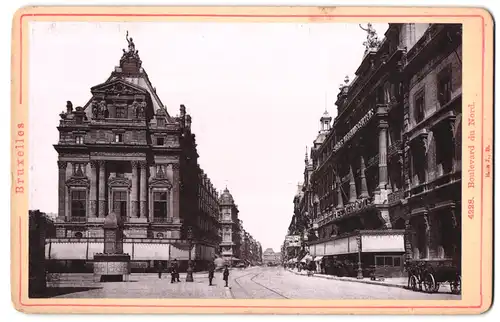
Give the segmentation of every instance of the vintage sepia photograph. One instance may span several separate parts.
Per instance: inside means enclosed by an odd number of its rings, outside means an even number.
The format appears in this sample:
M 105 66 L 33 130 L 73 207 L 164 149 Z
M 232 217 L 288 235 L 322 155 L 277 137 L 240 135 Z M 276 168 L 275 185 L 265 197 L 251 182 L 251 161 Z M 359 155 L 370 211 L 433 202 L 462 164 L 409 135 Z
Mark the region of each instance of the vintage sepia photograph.
M 165 9 L 33 8 L 22 9 L 14 18 L 13 54 L 12 183 L 12 299 L 17 310 L 38 313 L 272 313 L 276 314 L 363 313 L 430 313 L 485 312 L 491 303 L 491 192 L 492 160 L 490 76 L 491 22 L 485 11 L 477 10 L 470 16 L 436 9 L 434 14 L 420 10 L 359 9 L 297 8 L 280 9 L 180 8 Z
M 30 106 L 31 142 L 29 234 L 29 294 L 33 297 L 87 298 L 386 299 L 461 299 L 461 176 L 462 28 L 461 24 L 423 23 L 359 23 L 305 24 L 272 24 L 37 22 L 30 24 Z

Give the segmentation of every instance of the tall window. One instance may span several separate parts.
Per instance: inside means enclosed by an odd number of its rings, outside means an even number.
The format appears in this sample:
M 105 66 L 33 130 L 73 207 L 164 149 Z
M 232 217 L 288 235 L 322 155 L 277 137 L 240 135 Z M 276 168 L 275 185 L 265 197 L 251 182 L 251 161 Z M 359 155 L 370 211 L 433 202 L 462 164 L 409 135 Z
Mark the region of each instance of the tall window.
M 412 172 L 413 182 L 416 184 L 421 184 L 425 182 L 426 180 L 425 175 L 426 177 L 425 171 L 427 162 L 425 153 L 418 147 L 414 147 L 411 152 L 412 158 Z
M 115 134 L 115 142 L 119 143 L 123 142 L 123 134 Z
M 83 136 L 81 135 L 76 135 L 75 138 L 75 143 L 77 144 L 81 144 L 85 143 L 83 141 Z
M 415 95 L 414 114 L 415 122 L 417 123 L 421 122 L 424 118 L 425 114 L 425 95 L 423 90 L 421 91 Z
M 86 217 L 86 191 L 84 190 L 73 190 L 71 193 L 71 217 L 81 219 Z
M 154 192 L 153 195 L 153 204 L 154 218 L 162 218 L 162 219 L 167 217 L 167 192 Z
M 451 69 L 448 65 L 448 67 L 446 67 L 439 73 L 438 78 L 438 99 L 441 106 L 445 105 L 447 103 L 451 100 Z
M 125 107 L 116 107 L 116 118 L 125 118 L 127 117 Z
M 118 216 L 125 217 L 127 216 L 127 192 L 125 191 L 114 191 L 113 194 L 113 209 L 114 211 Z
M 452 133 L 446 129 L 441 128 L 435 132 L 436 144 L 436 156 L 438 167 L 439 176 L 451 172 L 453 167 L 453 162 L 455 150 L 455 147 L 453 143 Z

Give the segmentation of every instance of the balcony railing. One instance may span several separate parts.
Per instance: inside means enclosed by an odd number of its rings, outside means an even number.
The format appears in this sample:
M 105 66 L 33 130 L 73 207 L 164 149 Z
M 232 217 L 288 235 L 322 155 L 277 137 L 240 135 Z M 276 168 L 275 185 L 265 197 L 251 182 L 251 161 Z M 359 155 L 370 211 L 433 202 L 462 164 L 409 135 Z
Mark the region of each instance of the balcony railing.
M 173 223 L 173 218 L 169 217 L 154 217 L 152 221 L 155 223 L 165 223 L 165 224 L 169 223 Z
M 398 203 L 399 202 L 403 199 L 404 199 L 404 190 L 399 190 L 394 192 L 393 192 L 388 195 L 388 201 L 389 205 L 393 205 Z
M 353 215 L 361 212 L 374 206 L 373 199 L 367 198 L 363 199 L 360 199 L 346 205 L 340 209 L 336 209 L 319 221 L 319 226 L 322 226 L 331 222 L 349 215 Z
M 390 146 L 389 146 L 387 154 L 388 156 L 388 158 L 390 158 L 401 151 L 402 151 L 402 140 L 399 140 L 395 142 Z
M 68 222 L 77 223 L 84 223 L 88 220 L 87 219 L 86 217 L 73 216 L 69 218 L 68 217 Z
M 435 189 L 457 182 L 461 180 L 461 171 L 457 170 L 455 171 L 446 173 L 439 176 L 431 181 L 416 185 L 412 187 L 406 191 L 406 197 L 412 197 L 412 196 L 424 194 Z

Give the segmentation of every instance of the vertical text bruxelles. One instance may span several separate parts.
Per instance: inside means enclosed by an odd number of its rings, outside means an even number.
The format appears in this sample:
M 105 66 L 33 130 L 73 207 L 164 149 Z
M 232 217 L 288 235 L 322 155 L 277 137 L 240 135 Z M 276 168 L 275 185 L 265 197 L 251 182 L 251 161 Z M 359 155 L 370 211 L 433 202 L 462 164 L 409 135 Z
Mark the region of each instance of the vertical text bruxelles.
M 24 182 L 25 184 L 24 175 L 24 147 L 25 149 L 24 142 L 25 142 L 24 137 L 25 133 L 24 132 L 24 123 L 17 123 L 17 133 L 15 142 L 14 146 L 16 158 L 17 159 L 16 164 L 16 175 L 14 180 L 15 194 L 24 193 Z

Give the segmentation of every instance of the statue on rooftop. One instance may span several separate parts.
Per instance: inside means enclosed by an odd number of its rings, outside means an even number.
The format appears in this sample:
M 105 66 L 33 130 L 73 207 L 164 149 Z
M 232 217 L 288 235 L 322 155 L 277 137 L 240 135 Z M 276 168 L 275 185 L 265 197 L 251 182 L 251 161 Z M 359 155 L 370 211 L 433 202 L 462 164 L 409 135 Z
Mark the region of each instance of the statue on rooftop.
M 367 40 L 363 43 L 366 47 L 366 51 L 368 51 L 372 49 L 377 49 L 380 43 L 376 31 L 373 27 L 371 23 L 367 23 L 367 28 L 364 28 L 360 23 L 359 25 L 361 29 L 367 32 Z
M 134 54 L 136 52 L 135 47 L 135 45 L 133 41 L 133 38 L 130 37 L 129 39 L 128 34 L 129 36 L 128 32 L 128 30 L 126 33 L 126 39 L 128 43 L 128 45 L 129 53 Z

